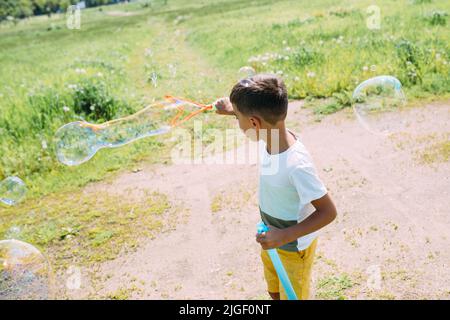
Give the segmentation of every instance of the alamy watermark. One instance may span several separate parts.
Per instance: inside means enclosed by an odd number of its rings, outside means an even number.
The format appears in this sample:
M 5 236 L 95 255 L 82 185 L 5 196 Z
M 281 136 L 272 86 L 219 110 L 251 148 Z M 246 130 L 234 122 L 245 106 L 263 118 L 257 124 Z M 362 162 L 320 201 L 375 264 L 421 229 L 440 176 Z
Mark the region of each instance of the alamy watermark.
M 172 130 L 172 139 L 178 142 L 171 150 L 171 159 L 174 164 L 199 164 L 234 165 L 255 164 L 260 163 L 259 167 L 262 175 L 273 175 L 277 173 L 279 169 L 279 158 L 271 155 L 279 154 L 279 141 L 280 134 L 278 129 L 270 129 L 272 130 L 261 129 L 257 130 L 251 129 L 246 130 L 243 135 L 241 129 L 228 129 L 224 130 L 214 129 L 203 130 L 202 121 L 194 121 L 193 130 L 179 128 Z M 270 143 L 270 153 L 269 155 L 266 147 Z
M 75 5 L 72 5 L 67 8 L 66 17 L 66 24 L 67 28 L 72 30 L 77 29 L 81 29 L 81 10 L 79 6 Z
M 366 12 L 368 16 L 366 19 L 366 25 L 369 30 L 377 30 L 381 29 L 381 11 L 379 6 L 375 5 L 369 5 L 371 6 L 367 7 Z
M 67 269 L 66 273 L 67 277 L 66 282 L 66 288 L 70 290 L 77 290 L 81 288 L 81 269 L 75 266 L 71 266 Z
M 366 283 L 367 287 L 372 290 L 381 290 L 381 284 L 382 280 L 381 269 L 379 265 L 371 265 L 366 269 L 366 273 L 368 276 Z

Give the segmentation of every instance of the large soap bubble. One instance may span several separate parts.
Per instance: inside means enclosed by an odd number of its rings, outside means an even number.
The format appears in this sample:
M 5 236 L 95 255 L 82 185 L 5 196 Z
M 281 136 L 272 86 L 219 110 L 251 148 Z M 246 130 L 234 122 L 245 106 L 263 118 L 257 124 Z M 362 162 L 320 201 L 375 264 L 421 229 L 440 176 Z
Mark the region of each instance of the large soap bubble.
M 49 264 L 47 260 L 40 251 L 30 244 L 17 240 L 10 239 L 0 241 L 0 300 L 42 300 L 50 298 L 51 272 Z
M 394 77 L 390 76 L 379 76 L 368 79 L 357 86 L 353 93 L 354 107 L 355 114 L 360 122 L 365 128 L 373 133 L 385 135 L 400 131 L 405 127 L 406 123 L 401 117 L 400 108 L 406 104 L 406 99 L 400 81 Z
M 18 177 L 13 176 L 7 178 L 0 182 L 0 202 L 1 202 L 7 205 L 12 206 L 17 204 L 23 200 L 26 194 L 27 190 L 25 183 Z
M 58 160 L 64 164 L 71 166 L 78 165 L 87 161 L 93 157 L 97 151 L 103 148 L 114 148 L 119 147 L 145 137 L 153 136 L 163 134 L 199 113 L 214 108 L 211 105 L 207 106 L 186 100 L 169 96 L 165 96 L 165 101 L 157 102 L 130 116 L 123 118 L 114 120 L 101 124 L 94 124 L 82 121 L 73 122 L 65 125 L 58 129 L 55 135 L 56 152 Z
M 81 121 L 77 121 L 65 125 L 58 130 L 55 135 L 55 139 L 57 155 L 58 160 L 63 163 L 70 166 L 78 165 L 87 161 L 93 157 L 100 148 L 110 148 L 119 147 L 140 138 L 165 133 L 170 130 L 170 127 L 155 128 L 151 123 L 136 125 L 136 123 L 132 126 L 126 128 L 126 123 L 131 121 L 125 121 L 120 124 L 110 125 L 97 125 Z M 143 120 L 135 117 L 135 122 L 140 122 Z

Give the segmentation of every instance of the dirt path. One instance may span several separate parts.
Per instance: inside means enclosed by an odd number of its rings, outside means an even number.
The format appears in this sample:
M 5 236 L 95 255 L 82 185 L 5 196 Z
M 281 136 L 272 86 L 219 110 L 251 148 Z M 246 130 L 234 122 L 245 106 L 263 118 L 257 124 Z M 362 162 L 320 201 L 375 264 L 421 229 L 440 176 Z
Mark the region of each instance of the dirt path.
M 313 297 L 324 299 L 348 298 L 353 299 L 375 298 L 398 299 L 412 298 L 423 299 L 433 298 L 450 299 L 449 251 L 450 209 L 450 165 L 439 158 L 439 144 L 449 140 L 450 103 L 432 105 L 412 109 L 399 115 L 412 123 L 405 132 L 388 138 L 376 136 L 364 130 L 354 118 L 350 110 L 329 116 L 320 122 L 297 102 L 290 105 L 289 127 L 299 133 L 302 140 L 314 157 L 319 173 L 329 189 L 339 211 L 338 219 L 323 231 L 320 239 L 313 277 L 314 287 Z M 243 165 L 167 165 L 143 167 L 141 172 L 123 174 L 110 184 L 102 183 L 88 188 L 122 195 L 126 192 L 137 199 L 147 191 L 161 191 L 185 205 L 185 215 L 180 217 L 176 230 L 164 233 L 152 240 L 143 240 L 137 251 L 96 267 L 90 281 L 84 277 L 83 289 L 67 292 L 69 297 L 117 297 L 141 299 L 267 299 L 259 256 L 259 248 L 254 239 L 255 225 L 259 219 L 256 194 L 257 188 L 257 170 L 254 162 Z

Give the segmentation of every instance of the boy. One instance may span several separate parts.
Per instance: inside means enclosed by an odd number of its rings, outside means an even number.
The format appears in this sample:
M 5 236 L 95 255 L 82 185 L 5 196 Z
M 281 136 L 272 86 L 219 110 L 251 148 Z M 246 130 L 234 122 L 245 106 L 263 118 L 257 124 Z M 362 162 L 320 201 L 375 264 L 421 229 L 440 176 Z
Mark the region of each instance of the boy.
M 302 300 L 308 299 L 311 270 L 317 239 L 317 231 L 333 221 L 336 216 L 336 209 L 324 185 L 318 177 L 310 155 L 296 135 L 285 127 L 288 105 L 287 90 L 282 80 L 274 75 L 257 75 L 240 81 L 233 87 L 229 98 L 222 98 L 215 102 L 218 114 L 236 116 L 240 127 L 246 135 L 262 143 L 260 163 L 259 194 L 260 215 L 270 230 L 256 236 L 256 241 L 262 246 L 261 255 L 269 294 L 273 300 L 287 299 L 266 249 L 276 248 L 298 298 Z M 263 170 L 269 164 L 276 164 L 275 170 Z

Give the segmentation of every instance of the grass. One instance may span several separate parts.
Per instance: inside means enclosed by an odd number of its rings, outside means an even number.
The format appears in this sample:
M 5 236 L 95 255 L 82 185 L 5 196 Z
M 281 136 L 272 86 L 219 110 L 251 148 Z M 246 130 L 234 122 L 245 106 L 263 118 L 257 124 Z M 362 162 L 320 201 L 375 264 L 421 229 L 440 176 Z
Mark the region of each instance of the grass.
M 435 10 L 448 11 L 448 5 L 434 2 L 420 6 L 404 1 L 399 2 L 381 1 L 377 3 L 383 12 L 380 31 L 367 30 L 365 22 L 365 10 L 371 3 L 367 1 L 345 1 L 338 6 L 332 1 L 301 2 L 279 1 L 275 4 L 262 1 L 242 11 L 224 10 L 216 13 L 214 19 L 207 15 L 190 23 L 197 28 L 190 38 L 191 42 L 202 48 L 215 64 L 238 66 L 249 63 L 259 72 L 275 72 L 283 75 L 287 83 L 292 98 L 316 97 L 329 97 L 336 93 L 351 92 L 357 83 L 374 75 L 389 74 L 398 77 L 405 86 L 409 96 L 418 96 L 448 93 L 448 63 L 444 64 L 441 58 L 448 62 L 448 36 L 441 26 L 431 26 L 424 20 L 425 12 Z M 432 31 L 437 37 L 424 36 L 427 31 Z M 206 19 L 209 23 L 209 28 L 203 28 Z M 227 28 L 222 28 L 224 20 L 227 24 Z
M 370 293 L 369 296 L 370 297 L 373 299 L 378 300 L 394 300 L 397 298 L 396 295 L 390 292 L 385 290 L 386 291 Z
M 338 5 L 328 0 L 312 2 L 300 1 L 185 1 L 178 0 L 151 4 L 136 3 L 83 10 L 80 30 L 66 29 L 64 15 L 55 15 L 50 19 L 42 16 L 21 22 L 17 25 L 3 24 L 0 29 L 0 65 L 2 77 L 0 81 L 0 179 L 14 174 L 22 177 L 30 188 L 30 198 L 82 186 L 90 182 L 103 179 L 112 171 L 132 166 L 134 162 L 143 160 L 161 162 L 161 157 L 171 145 L 165 137 L 150 138 L 114 152 L 106 151 L 96 156 L 94 164 L 72 170 L 56 163 L 52 141 L 55 130 L 64 123 L 82 118 L 94 122 L 101 122 L 131 113 L 168 93 L 207 102 L 226 94 L 237 77 L 237 70 L 244 65 L 250 65 L 259 72 L 273 72 L 282 75 L 288 85 L 290 98 L 307 98 L 318 115 L 326 115 L 351 105 L 350 93 L 358 82 L 378 74 L 390 74 L 400 78 L 410 99 L 448 98 L 450 86 L 448 74 L 450 65 L 449 36 L 445 26 L 450 5 L 441 2 L 379 1 L 382 13 L 380 30 L 367 30 L 365 9 L 372 3 L 368 1 L 345 1 Z M 227 121 L 209 118 L 207 128 L 225 128 Z M 111 11 L 135 13 L 127 16 L 109 15 Z
M 249 184 L 240 184 L 242 185 L 237 185 L 235 191 L 231 192 L 224 190 L 219 191 L 211 200 L 210 209 L 213 214 L 221 211 L 226 209 L 229 210 L 239 210 L 247 205 L 253 201 L 254 194 L 254 187 Z
M 59 270 L 73 264 L 80 265 L 88 265 L 113 259 L 120 253 L 134 250 L 138 245 L 138 240 L 145 238 L 152 238 L 162 230 L 172 228 L 179 209 L 166 195 L 159 193 L 147 193 L 144 198 L 138 201 L 128 197 L 119 197 L 100 192 L 66 193 L 48 196 L 42 199 L 29 201 L 16 208 L 2 210 L 2 223 L 0 227 L 0 238 L 4 238 L 11 229 L 20 229 L 15 232 L 19 239 L 31 243 L 45 250 L 54 269 Z
M 341 274 L 343 275 L 325 277 L 318 280 L 318 283 L 316 289 L 316 297 L 320 299 L 335 300 L 343 300 L 347 299 L 346 295 L 346 290 L 352 288 L 354 284 L 353 282 L 347 274 Z
M 450 141 L 447 136 L 447 139 L 439 142 L 435 143 L 424 150 L 420 153 L 420 158 L 421 162 L 431 164 L 429 163 L 444 162 L 448 162 L 450 158 Z
M 67 30 L 63 16 L 50 19 L 33 19 L 18 26 L 0 29 L 1 68 L 0 91 L 0 151 L 2 155 L 0 161 L 0 179 L 13 175 L 21 176 L 30 188 L 29 197 L 33 198 L 54 192 L 72 190 L 93 181 L 101 180 L 111 172 L 123 168 L 130 168 L 135 163 L 143 160 L 160 162 L 163 157 L 159 152 L 171 147 L 167 137 L 150 138 L 118 150 L 97 155 L 94 162 L 77 168 L 68 168 L 57 163 L 54 152 L 53 135 L 57 128 L 68 122 L 83 119 L 98 123 L 132 113 L 168 93 L 184 96 L 205 102 L 217 96 L 219 88 L 213 80 L 217 75 L 183 42 L 183 35 L 167 40 L 168 36 L 175 29 L 170 25 L 165 25 L 163 20 L 151 14 L 152 10 L 143 10 L 139 15 L 123 17 L 112 17 L 107 15 L 107 10 L 100 12 L 94 8 L 82 12 L 82 30 Z M 156 88 L 148 78 L 152 72 L 158 73 L 158 83 Z M 177 76 L 172 78 L 167 67 L 169 63 L 176 68 Z M 50 23 L 60 27 L 50 30 L 46 29 Z M 145 55 L 150 48 L 153 55 Z M 215 127 L 220 127 L 220 121 L 216 121 Z
M 413 138 L 407 134 L 400 134 L 395 138 L 396 146 L 399 150 L 411 150 L 411 152 L 418 163 L 430 165 L 448 162 L 450 158 L 450 136 L 449 132 L 439 133 L 433 133 L 420 135 Z
M 107 293 L 107 298 L 111 300 L 128 300 L 130 297 L 130 290 L 129 290 L 125 288 L 121 288 L 117 290 L 108 294 Z

